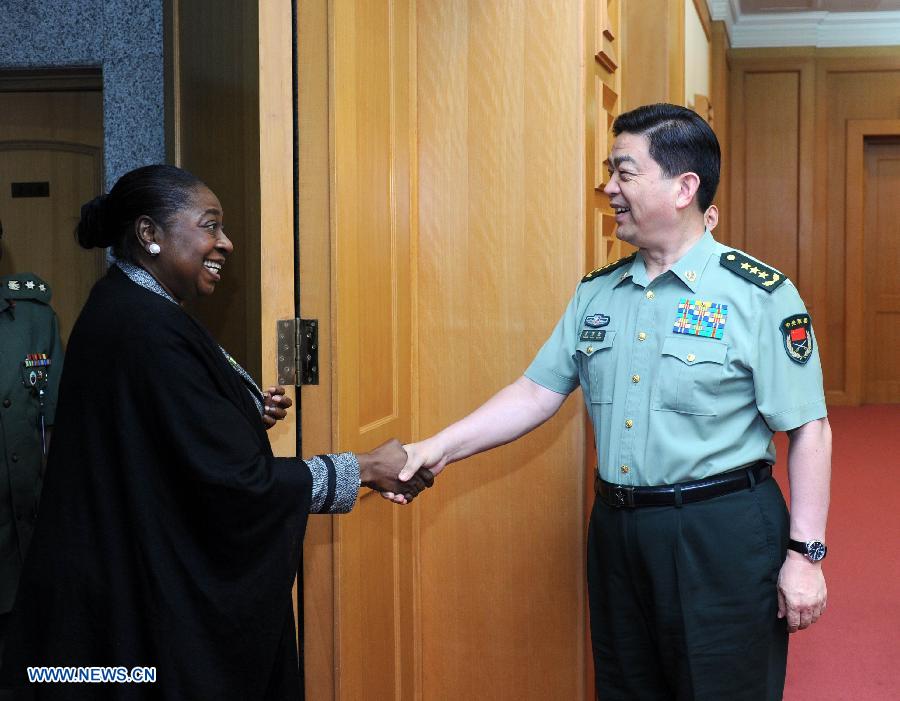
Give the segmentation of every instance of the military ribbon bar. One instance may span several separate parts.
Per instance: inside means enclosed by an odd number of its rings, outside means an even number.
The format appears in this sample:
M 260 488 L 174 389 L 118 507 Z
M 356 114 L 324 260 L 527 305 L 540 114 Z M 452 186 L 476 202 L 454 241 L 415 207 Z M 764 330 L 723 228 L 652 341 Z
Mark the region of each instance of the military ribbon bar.
M 676 319 L 673 329 L 675 333 L 705 337 L 721 340 L 723 338 L 728 311 L 728 305 L 706 301 L 690 299 L 680 299 Z
M 46 353 L 42 353 L 38 354 L 27 354 L 24 363 L 24 367 L 42 367 L 51 365 L 51 360 Z

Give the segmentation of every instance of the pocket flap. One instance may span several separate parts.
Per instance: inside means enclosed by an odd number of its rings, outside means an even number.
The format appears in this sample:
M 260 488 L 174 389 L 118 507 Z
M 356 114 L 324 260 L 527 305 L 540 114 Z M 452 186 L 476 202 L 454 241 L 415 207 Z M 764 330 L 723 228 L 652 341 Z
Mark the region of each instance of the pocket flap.
M 590 340 L 579 340 L 576 346 L 576 353 L 581 353 L 586 356 L 590 356 L 598 351 L 611 348 L 617 331 L 604 330 L 601 338 L 597 338 Z
M 668 356 L 678 359 L 688 365 L 694 365 L 698 363 L 709 363 L 724 364 L 728 348 L 726 344 L 695 338 L 683 337 L 685 338 L 669 338 L 664 341 L 661 353 Z

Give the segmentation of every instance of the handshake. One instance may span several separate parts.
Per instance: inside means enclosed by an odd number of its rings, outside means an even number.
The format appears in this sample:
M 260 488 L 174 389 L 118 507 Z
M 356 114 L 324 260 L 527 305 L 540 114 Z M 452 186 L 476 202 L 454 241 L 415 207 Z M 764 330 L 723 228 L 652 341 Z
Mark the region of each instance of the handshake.
M 360 478 L 363 485 L 378 492 L 385 498 L 399 504 L 408 504 L 423 490 L 432 486 L 436 475 L 443 469 L 445 461 L 434 459 L 428 464 L 426 442 L 404 446 L 396 439 L 392 439 L 368 453 L 357 454 L 360 470 Z M 263 397 L 264 409 L 262 418 L 266 431 L 286 417 L 288 408 L 292 406 L 292 400 L 286 396 L 284 387 L 272 386 L 265 390 Z
M 367 453 L 356 454 L 360 467 L 360 478 L 363 485 L 380 493 L 384 498 L 399 504 L 406 504 L 412 501 L 421 491 L 432 486 L 436 475 L 443 467 L 441 460 L 427 466 L 427 457 L 420 449 L 421 444 L 401 445 L 398 440 L 392 439 Z

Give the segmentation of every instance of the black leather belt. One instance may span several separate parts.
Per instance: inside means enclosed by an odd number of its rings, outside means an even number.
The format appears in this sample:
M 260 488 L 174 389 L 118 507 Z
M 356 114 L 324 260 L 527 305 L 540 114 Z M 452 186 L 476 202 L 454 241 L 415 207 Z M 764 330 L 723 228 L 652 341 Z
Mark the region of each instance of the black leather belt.
M 596 479 L 596 494 L 605 504 L 617 508 L 629 508 L 649 506 L 673 506 L 679 503 L 692 503 L 747 489 L 768 479 L 772 474 L 772 467 L 770 463 L 761 461 L 752 465 L 723 473 L 707 478 L 670 485 L 654 486 L 629 486 L 613 484 L 600 479 Z

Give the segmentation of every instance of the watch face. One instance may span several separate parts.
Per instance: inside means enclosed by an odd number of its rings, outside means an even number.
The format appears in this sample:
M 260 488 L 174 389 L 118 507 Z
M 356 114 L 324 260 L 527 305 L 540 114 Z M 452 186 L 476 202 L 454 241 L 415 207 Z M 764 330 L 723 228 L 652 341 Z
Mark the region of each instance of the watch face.
M 821 541 L 807 541 L 807 557 L 813 562 L 817 562 L 823 559 L 826 553 L 826 547 Z

